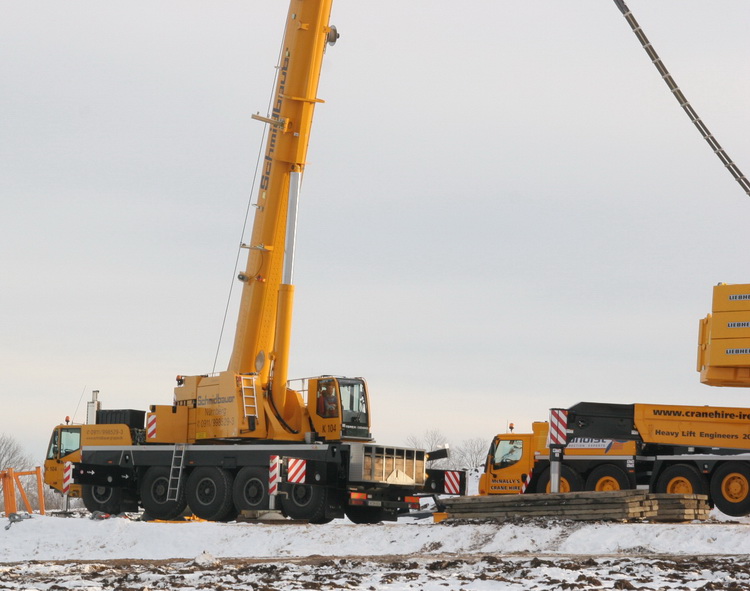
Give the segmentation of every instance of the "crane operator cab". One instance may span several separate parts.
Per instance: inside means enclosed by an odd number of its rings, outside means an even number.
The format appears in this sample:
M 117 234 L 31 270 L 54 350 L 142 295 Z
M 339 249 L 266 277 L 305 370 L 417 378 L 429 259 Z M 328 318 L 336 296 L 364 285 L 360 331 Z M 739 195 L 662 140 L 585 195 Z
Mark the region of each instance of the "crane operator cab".
M 326 376 L 309 379 L 308 388 L 308 406 L 314 428 L 320 437 L 329 441 L 351 440 L 368 441 L 372 440 L 370 429 L 370 419 L 368 409 L 368 397 L 366 383 L 362 378 L 349 378 Z

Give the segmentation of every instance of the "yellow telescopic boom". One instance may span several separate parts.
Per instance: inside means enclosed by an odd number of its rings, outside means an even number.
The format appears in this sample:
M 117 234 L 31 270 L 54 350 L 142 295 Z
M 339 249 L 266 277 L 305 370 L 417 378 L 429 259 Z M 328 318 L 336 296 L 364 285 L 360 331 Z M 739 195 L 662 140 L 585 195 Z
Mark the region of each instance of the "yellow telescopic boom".
M 271 113 L 267 117 L 257 116 L 252 117 L 270 125 L 260 184 L 246 270 L 238 276 L 244 284 L 233 351 L 227 370 L 237 373 L 258 373 L 264 389 L 273 380 L 273 397 L 276 408 L 283 408 L 285 402 L 293 293 L 292 274 L 297 204 L 305 163 L 315 104 L 319 102 L 317 92 L 322 61 L 326 45 L 335 43 L 339 33 L 329 23 L 332 0 L 291 0 L 278 67 L 276 87 Z

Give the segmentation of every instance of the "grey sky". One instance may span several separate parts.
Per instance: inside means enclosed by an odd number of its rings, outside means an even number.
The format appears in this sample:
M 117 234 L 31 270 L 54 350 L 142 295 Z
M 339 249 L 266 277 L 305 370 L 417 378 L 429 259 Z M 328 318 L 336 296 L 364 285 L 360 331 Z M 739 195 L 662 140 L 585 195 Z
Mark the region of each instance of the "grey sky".
M 705 144 L 663 84 L 611 0 L 337 2 L 331 16 L 342 37 L 326 56 L 301 204 L 292 375 L 338 374 L 364 376 L 370 382 L 376 439 L 397 444 L 428 429 L 439 429 L 453 440 L 491 436 L 511 421 L 525 431 L 552 406 L 568 406 L 582 400 L 747 405 L 746 391 L 701 386 L 694 368 L 698 319 L 709 312 L 712 284 L 749 282 L 746 217 L 750 202 Z M 175 375 L 211 372 L 262 131 L 249 115 L 266 110 L 287 7 L 285 0 L 116 2 L 0 1 L 0 241 L 3 273 L 0 389 L 5 427 L 37 458 L 41 458 L 52 426 L 74 411 L 82 392 L 99 388 L 104 406 L 141 408 L 170 402 Z M 630 0 L 629 5 L 687 96 L 740 168 L 750 174 L 749 4 L 744 0 Z M 217 370 L 227 363 L 235 319 L 231 312 Z

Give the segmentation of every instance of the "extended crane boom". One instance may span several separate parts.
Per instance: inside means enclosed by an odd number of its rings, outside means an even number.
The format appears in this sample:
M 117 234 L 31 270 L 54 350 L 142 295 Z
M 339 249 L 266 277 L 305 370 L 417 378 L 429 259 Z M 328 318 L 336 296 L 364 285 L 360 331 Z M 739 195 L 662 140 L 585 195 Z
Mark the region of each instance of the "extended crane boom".
M 285 406 L 289 345 L 294 288 L 292 283 L 297 204 L 304 170 L 315 104 L 322 101 L 316 97 L 325 46 L 336 42 L 339 33 L 329 23 L 332 0 L 314 2 L 295 0 L 290 5 L 278 70 L 272 110 L 269 117 L 253 117 L 269 124 L 269 132 L 263 164 L 246 269 L 238 278 L 244 283 L 234 346 L 228 367 L 228 371 L 240 374 L 259 373 L 262 387 L 266 388 L 273 377 L 273 404 L 280 410 Z

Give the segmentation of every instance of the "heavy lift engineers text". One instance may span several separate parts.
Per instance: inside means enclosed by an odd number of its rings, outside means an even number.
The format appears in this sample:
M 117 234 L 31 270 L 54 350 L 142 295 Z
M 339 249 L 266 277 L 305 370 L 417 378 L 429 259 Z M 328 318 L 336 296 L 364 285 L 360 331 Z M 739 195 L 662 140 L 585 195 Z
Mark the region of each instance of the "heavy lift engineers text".
M 689 430 L 685 431 L 670 431 L 659 429 L 655 429 L 654 433 L 658 436 L 663 436 L 676 438 L 679 437 L 697 437 L 710 440 L 717 439 L 730 439 L 737 440 L 741 438 L 739 434 L 710 433 L 702 432 L 697 433 Z M 743 439 L 750 439 L 750 434 L 743 434 Z

